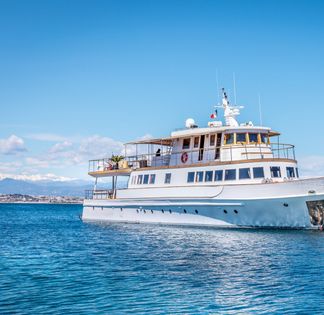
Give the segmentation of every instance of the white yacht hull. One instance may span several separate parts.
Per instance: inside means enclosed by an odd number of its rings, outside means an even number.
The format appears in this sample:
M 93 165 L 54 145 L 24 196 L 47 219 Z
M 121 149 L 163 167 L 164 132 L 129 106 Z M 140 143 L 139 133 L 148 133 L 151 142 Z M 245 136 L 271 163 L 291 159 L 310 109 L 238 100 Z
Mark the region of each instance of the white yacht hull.
M 231 185 L 218 187 L 195 187 L 199 196 L 199 188 L 205 193 L 213 189 L 218 193 L 213 197 L 206 198 L 183 196 L 179 197 L 153 196 L 149 197 L 142 191 L 137 192 L 138 198 L 134 198 L 136 192 L 129 192 L 130 198 L 98 200 L 94 199 L 84 201 L 82 220 L 88 221 L 171 224 L 184 225 L 230 227 L 253 227 L 276 228 L 319 228 L 323 223 L 324 185 L 324 178 L 317 178 L 306 180 L 298 180 L 289 182 L 253 185 Z

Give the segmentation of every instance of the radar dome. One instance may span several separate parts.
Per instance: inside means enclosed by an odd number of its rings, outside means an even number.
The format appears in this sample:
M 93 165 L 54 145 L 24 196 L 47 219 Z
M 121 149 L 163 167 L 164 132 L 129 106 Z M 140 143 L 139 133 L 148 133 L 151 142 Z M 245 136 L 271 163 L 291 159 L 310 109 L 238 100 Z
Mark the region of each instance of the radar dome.
M 195 127 L 195 123 L 194 119 L 190 118 L 188 118 L 185 122 L 186 129 L 187 128 L 193 128 Z

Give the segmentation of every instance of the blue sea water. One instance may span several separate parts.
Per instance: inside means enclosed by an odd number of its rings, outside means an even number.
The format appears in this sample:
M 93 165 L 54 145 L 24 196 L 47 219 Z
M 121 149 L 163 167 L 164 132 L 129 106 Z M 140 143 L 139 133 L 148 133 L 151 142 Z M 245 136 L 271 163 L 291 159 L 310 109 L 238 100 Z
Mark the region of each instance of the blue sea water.
M 78 217 L 82 210 L 82 206 L 70 205 L 0 205 L 0 314 L 324 314 L 324 233 L 316 231 L 292 231 L 192 228 L 137 224 L 86 224 L 81 222 Z

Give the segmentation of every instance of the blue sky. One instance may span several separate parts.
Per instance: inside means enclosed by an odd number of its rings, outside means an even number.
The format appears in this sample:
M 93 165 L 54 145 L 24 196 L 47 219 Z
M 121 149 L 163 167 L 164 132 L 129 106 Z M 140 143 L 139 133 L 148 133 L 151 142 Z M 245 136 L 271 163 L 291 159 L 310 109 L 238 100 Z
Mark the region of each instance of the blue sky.
M 304 174 L 324 175 L 324 125 L 322 121 L 324 112 L 324 19 L 324 4 L 320 1 L 144 1 L 32 1 L 0 0 L 0 176 L 23 176 L 27 178 L 86 178 L 86 161 L 91 158 L 101 157 L 119 150 L 123 142 L 149 135 L 156 137 L 168 135 L 174 128 L 183 126 L 185 119 L 193 116 L 200 126 L 206 124 L 213 106 L 217 101 L 217 71 L 220 83 L 233 96 L 233 72 L 235 72 L 238 103 L 246 106 L 240 117 L 241 121 L 259 121 L 258 93 L 261 97 L 264 124 L 282 132 L 281 141 L 294 144 Z

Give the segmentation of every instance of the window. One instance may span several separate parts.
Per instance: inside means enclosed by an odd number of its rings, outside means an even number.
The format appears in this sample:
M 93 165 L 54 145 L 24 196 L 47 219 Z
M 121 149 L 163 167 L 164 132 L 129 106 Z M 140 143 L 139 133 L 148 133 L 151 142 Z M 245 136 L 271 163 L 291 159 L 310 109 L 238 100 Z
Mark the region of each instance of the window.
M 144 174 L 143 180 L 143 184 L 148 184 L 149 176 L 147 173 L 145 176 Z
M 235 180 L 236 178 L 236 169 L 228 169 L 230 170 L 225 170 L 225 180 Z
M 254 167 L 253 170 L 253 177 L 256 178 L 264 178 L 264 171 L 263 167 Z
M 132 184 L 136 184 L 136 176 L 133 176 L 132 179 L 132 183 L 131 181 Z
M 151 174 L 150 177 L 149 184 L 155 184 L 155 180 L 156 176 L 155 174 Z
M 205 172 L 201 171 L 197 171 L 199 172 L 196 172 L 196 182 L 202 182 L 203 180 L 203 173 Z
M 215 135 L 211 135 L 210 138 L 210 146 L 214 146 L 215 144 Z
M 199 137 L 195 137 L 194 140 L 194 148 L 198 148 L 199 144 Z
M 142 184 L 143 175 L 139 175 L 137 180 L 137 184 Z
M 294 178 L 295 176 L 295 171 L 293 167 L 286 167 L 287 175 L 288 178 Z
M 234 142 L 234 134 L 225 134 L 225 144 L 233 144 Z
M 213 171 L 206 171 L 205 174 L 205 182 L 209 182 L 213 181 Z
M 268 135 L 266 134 L 260 134 L 261 143 L 267 144 L 268 142 Z
M 258 134 L 254 133 L 250 133 L 249 136 L 249 142 L 252 143 L 258 143 Z
M 164 183 L 166 184 L 170 184 L 171 180 L 171 173 L 166 173 L 165 175 L 165 179 Z
M 244 133 L 237 133 L 236 136 L 236 143 L 239 144 L 245 144 L 246 142 L 246 134 Z
M 296 170 L 296 177 L 299 178 L 299 172 L 297 167 Z
M 187 181 L 189 183 L 190 183 L 194 182 L 195 174 L 195 172 L 188 172 Z
M 189 149 L 190 147 L 190 138 L 185 138 L 187 139 L 183 139 L 183 145 L 182 149 Z
M 273 178 L 277 178 L 281 177 L 281 174 L 280 167 L 270 167 L 271 177 Z
M 223 179 L 223 170 L 217 170 L 216 169 L 215 174 L 214 180 L 217 181 L 222 181 Z
M 243 168 L 239 169 L 239 179 L 250 179 L 251 177 L 250 168 Z

